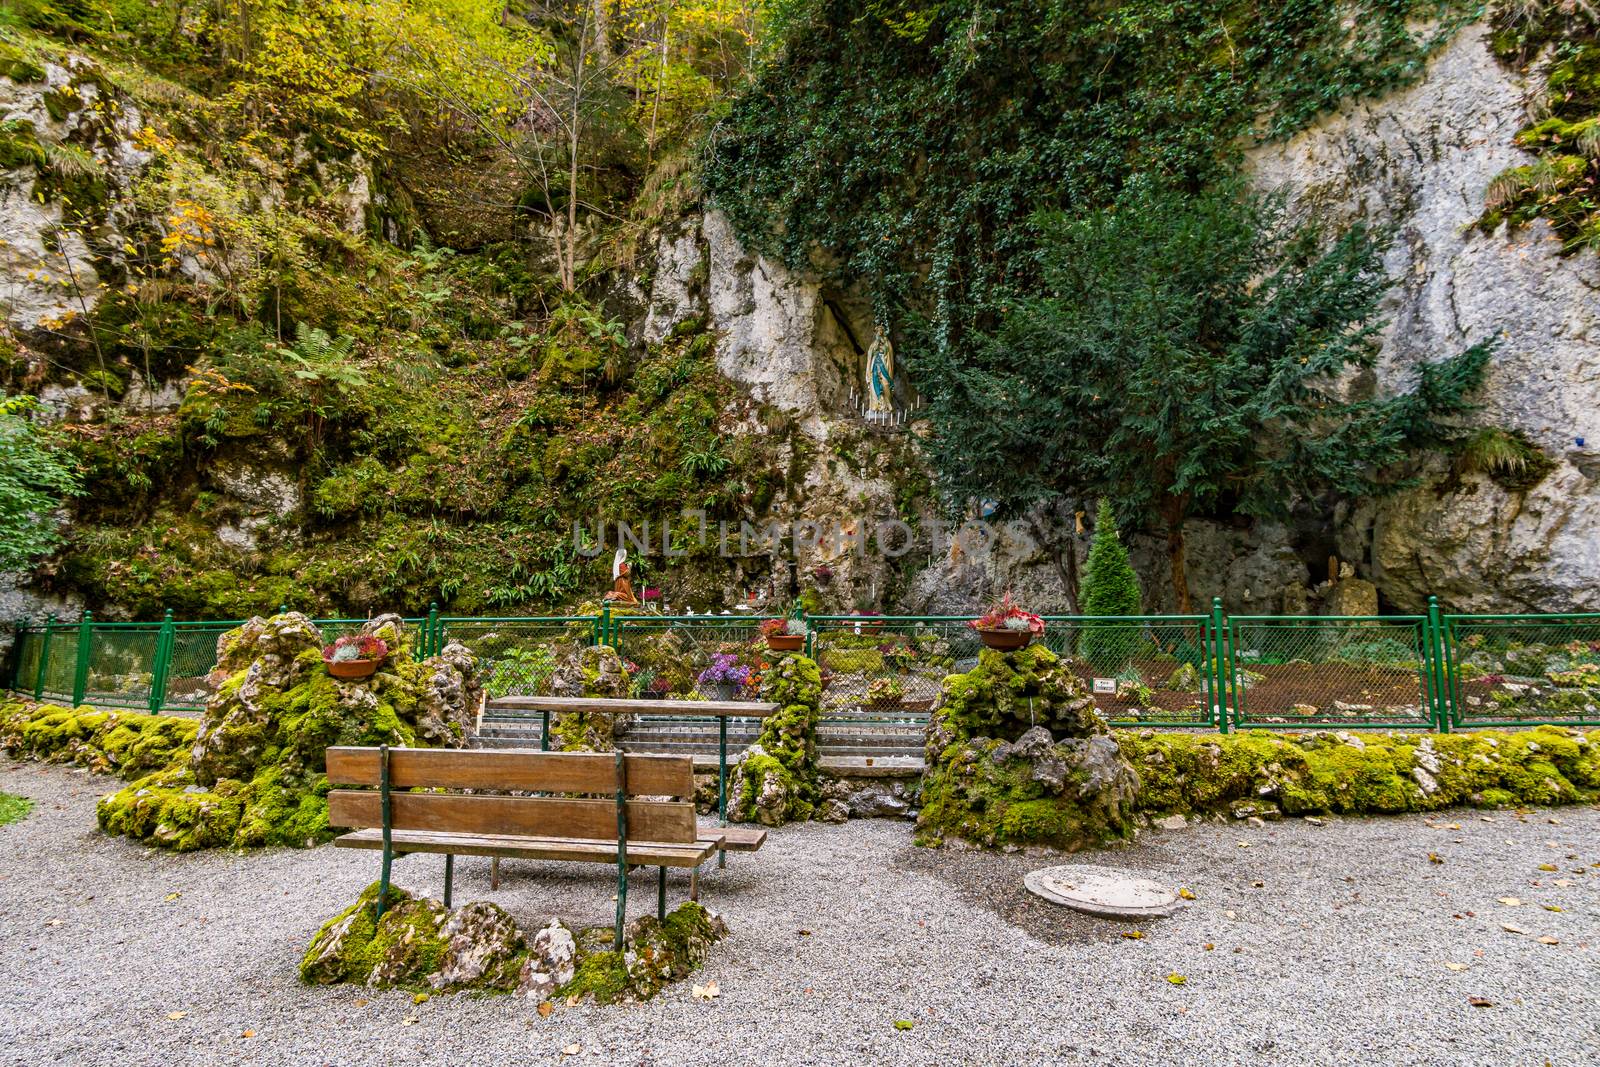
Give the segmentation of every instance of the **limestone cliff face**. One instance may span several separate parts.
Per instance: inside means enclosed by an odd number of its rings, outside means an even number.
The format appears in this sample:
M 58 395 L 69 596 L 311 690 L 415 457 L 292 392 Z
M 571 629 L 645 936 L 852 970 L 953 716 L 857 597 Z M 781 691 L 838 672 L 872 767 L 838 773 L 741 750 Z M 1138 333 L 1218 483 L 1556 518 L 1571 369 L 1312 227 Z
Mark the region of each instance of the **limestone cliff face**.
M 1561 256 L 1559 242 L 1544 224 L 1485 235 L 1472 227 L 1483 210 L 1487 185 L 1502 171 L 1531 159 L 1511 143 L 1540 87 L 1506 69 L 1489 53 L 1482 26 L 1469 29 L 1433 60 L 1426 80 L 1401 93 L 1348 108 L 1289 141 L 1255 153 L 1252 169 L 1261 185 L 1287 187 L 1298 203 L 1349 218 L 1361 217 L 1393 227 L 1397 237 L 1385 264 L 1394 280 L 1379 385 L 1402 382 L 1415 362 L 1452 353 L 1488 335 L 1502 337 L 1476 422 L 1524 431 L 1556 464 L 1550 474 L 1527 492 L 1507 491 L 1477 473 L 1450 479 L 1440 470 L 1432 483 L 1383 502 L 1341 510 L 1338 543 L 1397 608 L 1420 609 L 1431 591 L 1459 610 L 1600 608 L 1600 259 L 1589 253 Z
M 1476 473 L 1451 470 L 1440 460 L 1422 486 L 1376 503 L 1341 506 L 1323 522 L 1234 528 L 1197 520 L 1189 526 L 1191 590 L 1198 601 L 1220 594 L 1234 611 L 1299 612 L 1334 552 L 1399 610 L 1420 610 L 1432 592 L 1453 610 L 1600 610 L 1600 259 L 1589 253 L 1561 256 L 1559 242 L 1543 224 L 1485 234 L 1474 228 L 1494 176 L 1531 158 L 1512 143 L 1542 83 L 1506 68 L 1489 52 L 1482 24 L 1466 29 L 1432 61 L 1425 79 L 1407 90 L 1349 106 L 1293 138 L 1252 152 L 1248 167 L 1260 187 L 1285 189 L 1293 205 L 1344 221 L 1362 218 L 1394 229 L 1395 239 L 1385 264 L 1395 284 L 1385 309 L 1389 322 L 1375 388 L 1403 388 L 1418 361 L 1442 358 L 1492 334 L 1502 338 L 1475 423 L 1524 432 L 1555 465 L 1531 490 L 1511 491 Z M 658 336 L 692 304 L 684 277 L 702 270 L 705 306 L 723 338 L 719 357 L 724 373 L 795 416 L 817 440 L 827 440 L 849 408 L 839 402 L 853 384 L 849 330 L 815 282 L 742 251 L 719 216 L 711 215 L 677 236 L 664 237 L 646 330 Z M 1086 549 L 1064 510 L 1034 517 L 1034 546 L 1007 545 L 980 558 L 940 555 L 913 577 L 903 597 L 920 610 L 959 610 L 1006 586 L 1046 609 L 1065 609 L 1065 557 Z M 1134 559 L 1144 580 L 1147 610 L 1171 609 L 1166 560 L 1158 544 L 1133 538 Z M 820 470 L 801 509 L 825 511 L 829 497 L 860 492 L 861 483 L 836 484 Z

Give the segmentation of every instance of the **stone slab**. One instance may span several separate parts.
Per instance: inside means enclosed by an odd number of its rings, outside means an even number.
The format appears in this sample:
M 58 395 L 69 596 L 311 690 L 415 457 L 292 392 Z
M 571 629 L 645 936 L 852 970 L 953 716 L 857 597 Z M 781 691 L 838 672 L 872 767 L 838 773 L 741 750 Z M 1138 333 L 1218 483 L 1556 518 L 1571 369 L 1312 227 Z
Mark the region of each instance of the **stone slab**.
M 1081 864 L 1073 864 L 1045 868 L 1031 872 L 1024 878 L 1025 888 L 1042 899 L 1090 914 L 1113 918 L 1155 918 L 1169 916 L 1183 905 L 1175 891 L 1153 881 L 1109 867 Z

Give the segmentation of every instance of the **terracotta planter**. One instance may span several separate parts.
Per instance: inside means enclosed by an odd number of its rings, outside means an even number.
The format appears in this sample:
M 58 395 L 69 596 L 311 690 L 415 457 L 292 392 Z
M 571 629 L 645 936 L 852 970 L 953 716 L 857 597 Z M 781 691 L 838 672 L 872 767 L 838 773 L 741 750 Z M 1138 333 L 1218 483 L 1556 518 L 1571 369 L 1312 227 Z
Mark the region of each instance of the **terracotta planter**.
M 996 629 L 981 629 L 977 631 L 984 646 L 1001 651 L 1015 651 L 1027 646 L 1033 640 L 1034 634 L 1028 630 L 1013 630 L 998 628 Z
M 350 680 L 366 678 L 375 673 L 379 664 L 379 660 L 351 660 L 342 662 L 324 661 L 330 675 L 336 678 Z
M 766 642 L 769 650 L 791 652 L 803 650 L 806 635 L 776 634 L 766 636 Z

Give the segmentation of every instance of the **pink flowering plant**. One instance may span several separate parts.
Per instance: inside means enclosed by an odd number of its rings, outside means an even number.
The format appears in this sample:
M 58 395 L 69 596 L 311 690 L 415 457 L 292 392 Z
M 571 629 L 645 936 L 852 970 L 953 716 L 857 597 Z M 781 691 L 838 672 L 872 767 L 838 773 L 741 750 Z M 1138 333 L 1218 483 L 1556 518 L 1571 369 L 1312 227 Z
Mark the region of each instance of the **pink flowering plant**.
M 382 660 L 389 652 L 387 644 L 381 639 L 371 635 L 348 635 L 340 637 L 323 649 L 323 658 L 325 662 L 338 663 Z
M 1026 631 L 1036 636 L 1042 635 L 1045 628 L 1044 620 L 1038 615 L 1028 612 L 1016 604 L 1008 591 L 1000 600 L 992 605 L 985 614 L 969 622 L 969 626 L 976 630 L 1001 630 Z

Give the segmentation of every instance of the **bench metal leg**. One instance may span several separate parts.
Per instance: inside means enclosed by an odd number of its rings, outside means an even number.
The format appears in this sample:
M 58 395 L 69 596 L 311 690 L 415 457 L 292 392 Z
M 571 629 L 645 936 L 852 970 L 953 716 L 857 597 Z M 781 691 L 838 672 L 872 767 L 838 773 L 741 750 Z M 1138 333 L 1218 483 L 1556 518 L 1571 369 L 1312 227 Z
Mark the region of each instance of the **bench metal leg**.
M 444 904 L 447 909 L 451 907 L 453 882 L 453 865 L 454 855 L 446 853 L 445 863 Z
M 392 815 L 389 764 L 389 750 L 387 745 L 380 745 L 379 750 L 382 835 L 382 851 L 380 883 L 374 918 L 375 924 L 381 920 L 390 886 L 392 862 Z
M 719 814 L 720 826 L 727 826 L 727 737 L 728 719 L 725 715 L 719 718 Z M 718 869 L 726 868 L 726 848 L 719 848 L 718 855 Z
M 491 857 L 491 890 L 498 890 L 499 878 L 500 857 Z
M 658 881 L 658 919 L 664 921 L 666 913 L 666 893 L 667 871 L 666 866 L 660 866 Z
M 689 900 L 698 902 L 699 880 L 699 867 L 697 866 L 691 869 L 691 882 Z

